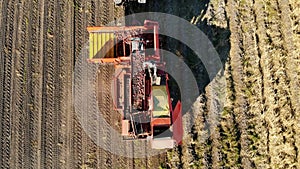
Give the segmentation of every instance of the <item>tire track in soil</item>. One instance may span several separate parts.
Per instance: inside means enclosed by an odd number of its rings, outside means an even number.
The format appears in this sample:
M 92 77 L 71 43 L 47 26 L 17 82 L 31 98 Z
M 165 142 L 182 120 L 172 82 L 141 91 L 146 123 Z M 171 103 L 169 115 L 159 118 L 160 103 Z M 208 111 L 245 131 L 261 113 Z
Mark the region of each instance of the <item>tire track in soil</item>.
M 62 73 L 65 71 L 61 68 L 63 67 L 63 63 L 65 59 L 65 55 L 62 54 L 62 50 L 63 48 L 62 43 L 64 40 L 64 35 L 61 29 L 65 26 L 62 15 L 62 8 L 63 4 L 62 2 L 61 4 L 59 0 L 56 0 L 54 5 L 54 12 L 55 10 L 54 17 L 54 25 L 56 25 L 54 28 L 54 36 L 53 34 L 54 44 L 53 48 L 54 52 L 54 90 L 53 100 L 54 102 L 54 112 L 53 116 L 54 126 L 53 131 L 54 145 L 53 149 L 54 149 L 53 155 L 54 153 L 54 160 L 53 164 L 54 168 L 58 168 L 61 166 L 60 161 L 61 163 L 61 158 L 62 156 L 61 151 L 63 144 L 61 132 L 62 127 L 61 120 L 64 115 L 62 113 L 62 97 L 64 84 L 62 84 Z
M 111 115 L 110 120 L 109 118 L 110 129 L 111 133 L 112 133 L 110 141 L 110 145 L 112 161 L 112 168 L 121 168 L 123 167 L 121 163 L 120 165 L 120 160 L 122 160 L 122 159 L 118 154 L 114 154 L 118 152 L 116 151 L 121 149 L 120 147 L 121 143 L 119 143 L 119 139 L 116 133 L 117 130 L 117 132 L 119 131 L 120 132 L 118 124 L 119 124 L 118 121 L 122 118 L 117 115 L 119 115 L 117 111 L 114 110 L 111 87 L 112 85 L 113 76 L 115 72 L 114 66 L 112 65 L 107 65 L 107 68 L 108 76 L 106 80 L 105 89 L 108 93 L 107 94 L 108 100 L 107 106 L 108 104 L 108 109 L 105 111 L 108 111 Z
M 94 89 L 95 89 L 97 81 L 96 74 L 95 76 L 96 69 L 95 65 L 89 65 L 89 70 L 87 76 L 89 76 L 94 75 L 91 77 L 89 77 L 89 81 L 91 81 L 91 84 L 88 86 L 91 87 L 93 90 L 93 92 L 89 93 L 88 97 L 88 101 L 89 105 L 87 109 L 88 109 L 89 114 L 87 114 L 86 119 L 89 124 L 87 129 L 89 130 L 89 133 L 87 133 L 90 142 L 88 146 L 88 150 L 87 159 L 86 163 L 91 167 L 94 168 L 97 166 L 96 153 L 97 148 L 95 143 L 93 139 L 96 138 L 97 132 L 97 121 L 95 121 L 96 117 L 96 113 L 97 113 L 96 109 L 97 103 L 96 105 L 95 93 Z
M 73 63 L 74 49 L 74 43 L 73 39 L 74 33 L 74 22 L 73 18 L 74 14 L 73 7 L 73 2 L 65 2 L 62 7 L 63 11 L 61 23 L 63 27 L 62 33 L 66 36 L 65 41 L 62 38 L 62 52 L 61 56 L 66 57 L 62 64 L 61 80 L 64 85 L 63 91 L 62 102 L 61 100 L 62 106 L 62 115 L 65 115 L 64 118 L 62 126 L 63 144 L 64 148 L 62 154 L 65 154 L 64 158 L 61 159 L 65 168 L 75 168 L 72 161 L 73 153 L 72 149 L 73 149 L 72 143 L 73 133 L 74 129 L 72 123 L 74 114 L 73 113 L 73 108 L 72 104 L 73 100 L 72 93 Z
M 114 138 L 118 139 L 116 135 L 110 135 L 110 127 L 116 130 L 121 128 L 120 126 L 116 126 L 117 120 L 118 122 L 120 118 L 118 112 L 113 109 L 113 104 L 111 92 L 111 79 L 114 72 L 114 69 L 112 65 L 99 65 L 99 71 L 98 75 L 99 79 L 98 97 L 99 105 L 100 112 L 102 113 L 104 118 L 109 125 L 109 126 L 102 125 L 102 127 L 100 126 L 99 130 L 104 132 L 98 135 L 98 139 L 103 139 L 104 144 L 109 151 L 104 150 L 100 148 L 98 150 L 98 157 L 101 157 L 98 163 L 99 168 L 103 163 L 108 168 L 113 167 L 120 167 L 133 168 L 133 158 L 123 157 L 111 153 L 111 151 L 116 152 L 116 150 L 121 150 L 124 154 L 133 152 L 133 144 L 125 141 L 121 144 L 117 144 L 117 142 Z M 101 12 L 97 13 L 96 11 L 96 16 L 101 16 L 103 17 L 95 17 L 96 21 L 98 18 L 100 23 L 95 23 L 98 25 L 104 25 L 111 21 L 110 16 L 112 15 L 105 15 L 104 17 Z M 111 1 L 102 2 L 103 7 L 100 7 L 106 10 L 102 13 L 110 13 L 111 7 L 110 8 Z M 120 122 L 117 123 L 121 126 Z M 99 1 L 98 4 L 102 4 Z M 99 138 L 101 136 L 103 138 Z
M 23 144 L 20 146 L 23 148 L 22 152 L 18 152 L 18 154 L 22 154 L 22 160 L 17 168 L 23 166 L 26 168 L 33 168 L 31 163 L 32 161 L 34 165 L 34 161 L 35 157 L 33 155 L 34 153 L 32 148 L 33 132 L 36 129 L 32 125 L 31 121 L 34 120 L 35 116 L 31 116 L 32 94 L 32 85 L 31 81 L 32 77 L 32 57 L 31 53 L 32 47 L 32 42 L 34 39 L 32 33 L 32 29 L 35 25 L 35 22 L 32 17 L 33 3 L 31 2 L 25 4 L 26 0 L 22 3 L 22 7 L 21 11 L 25 13 L 18 16 L 23 19 L 19 25 L 18 30 L 22 30 L 21 36 L 21 40 L 19 40 L 18 48 L 19 54 L 17 54 L 17 58 L 20 58 L 20 63 L 21 67 L 18 74 L 21 75 L 22 73 L 22 82 L 17 82 L 23 85 L 20 89 L 16 89 L 22 91 L 21 96 L 22 101 L 20 106 L 22 109 L 20 115 L 24 117 L 21 121 L 21 125 L 23 126 L 21 130 L 23 136 L 19 139 L 22 139 Z M 26 55 L 28 57 L 22 57 Z
M 79 71 L 75 75 L 75 79 L 81 80 L 82 79 L 77 77 L 82 77 L 82 72 L 81 68 L 82 62 L 82 58 L 81 52 L 83 40 L 83 16 L 82 11 L 83 13 L 83 8 L 82 1 L 80 0 L 75 0 L 74 3 L 74 55 L 74 62 L 77 62 Z M 79 120 L 75 115 L 74 117 L 74 122 L 73 120 L 74 130 L 71 132 L 74 133 L 74 138 L 72 142 L 72 146 L 76 148 L 73 149 L 73 157 L 72 161 L 74 162 L 74 166 L 75 168 L 79 168 L 81 167 L 83 158 L 82 157 L 82 140 L 83 136 L 82 133 L 82 129 Z M 77 88 L 75 88 L 76 92 L 81 94 L 82 90 L 81 88 L 78 88 L 80 86 L 76 86 Z M 77 83 L 81 84 L 81 81 Z
M 32 166 L 31 162 L 34 157 L 32 157 L 33 152 L 31 154 L 32 148 L 31 144 L 32 140 L 32 134 L 33 130 L 31 130 L 31 120 L 35 120 L 31 116 L 31 112 L 30 107 L 32 104 L 32 90 L 31 81 L 32 67 L 31 46 L 31 41 L 28 41 L 32 39 L 33 40 L 31 32 L 32 26 L 31 22 L 27 27 L 26 23 L 31 21 L 32 11 L 32 9 L 29 9 L 29 6 L 32 7 L 32 2 L 30 2 L 25 4 L 22 10 L 24 12 L 24 16 L 22 19 L 21 28 L 19 28 L 23 31 L 23 35 L 21 41 L 21 57 L 26 55 L 24 63 L 25 68 L 24 73 L 25 78 L 24 95 L 23 108 L 25 120 L 23 126 L 24 124 L 24 129 L 25 137 L 23 138 L 25 143 L 24 144 L 25 149 L 24 150 L 24 164 L 25 168 L 31 168 Z
M 112 131 L 117 129 L 116 126 L 116 120 L 117 122 L 120 118 L 116 115 L 118 115 L 116 111 L 113 109 L 112 94 L 111 88 L 112 84 L 111 85 L 113 75 L 114 75 L 115 70 L 113 66 L 111 65 L 110 64 L 107 68 L 108 76 L 106 80 L 106 89 L 104 89 L 108 92 L 107 95 L 107 104 L 108 102 L 107 112 L 111 114 L 109 121 L 110 127 L 112 128 L 108 131 Z M 110 155 L 112 159 L 111 163 L 112 167 L 112 168 L 116 168 L 120 167 L 117 165 L 120 165 L 117 159 L 118 159 L 118 155 L 111 152 L 116 152 L 119 146 L 117 138 L 114 132 L 110 132 L 114 134 L 112 135 L 111 133 L 110 138 L 110 151 L 111 149 Z
M 25 57 L 25 68 L 24 73 L 26 86 L 24 83 L 23 93 L 25 98 L 23 103 L 24 107 L 23 107 L 25 115 L 25 122 L 24 120 L 25 126 L 24 130 L 25 134 L 25 147 L 26 147 L 25 151 L 26 155 L 25 162 L 26 166 L 34 166 L 34 164 L 37 159 L 34 155 L 37 151 L 37 132 L 35 132 L 38 127 L 35 118 L 39 116 L 34 116 L 34 110 L 35 108 L 33 103 L 34 99 L 32 84 L 30 83 L 36 84 L 36 81 L 32 78 L 36 78 L 36 74 L 33 65 L 35 64 L 35 60 L 32 59 L 32 55 L 34 55 L 37 50 L 36 47 L 37 41 L 37 37 L 36 30 L 34 29 L 36 25 L 37 15 L 33 15 L 33 11 L 37 13 L 37 2 L 31 2 L 27 4 L 31 8 L 26 11 L 29 11 L 29 16 L 25 18 L 22 24 L 27 26 L 23 26 L 22 30 L 25 29 L 28 37 L 27 40 L 30 39 L 30 41 L 20 40 L 22 42 L 26 42 L 26 47 L 24 43 L 22 43 L 26 48 L 26 53 L 29 57 Z M 28 29 L 25 27 L 28 26 Z M 30 165 L 31 163 L 32 161 L 32 165 Z
M 21 2 L 15 5 L 12 1 L 14 10 L 14 26 L 18 29 L 13 29 L 13 40 L 12 38 L 13 43 L 12 47 L 13 63 L 14 67 L 13 72 L 13 77 L 12 108 L 12 125 L 11 123 L 12 128 L 11 143 L 10 141 L 12 154 L 10 160 L 11 168 L 21 168 L 24 158 L 24 151 L 26 151 L 24 148 L 24 127 L 23 129 L 24 121 L 23 116 L 25 115 L 23 110 L 24 98 L 24 88 L 26 84 L 25 79 L 25 67 L 24 62 L 25 64 L 24 54 L 25 53 L 24 46 L 20 46 L 23 44 L 18 43 L 19 37 L 22 40 L 24 40 L 20 32 L 15 30 L 21 30 L 22 23 L 23 12 L 22 8 L 25 2 Z
M 102 89 L 103 91 L 103 97 L 102 99 L 104 103 L 102 106 L 103 106 L 103 110 L 102 112 L 104 116 L 104 119 L 107 121 L 108 125 L 105 125 L 104 132 L 104 145 L 106 150 L 103 157 L 105 160 L 104 166 L 107 168 L 111 168 L 113 164 L 111 151 L 112 149 L 111 138 L 110 127 L 112 126 L 111 123 L 110 100 L 109 93 L 110 95 L 110 88 L 107 78 L 108 80 L 110 76 L 109 72 L 108 67 L 109 66 L 105 65 L 102 73 L 104 77 Z
M 101 23 L 104 25 L 108 24 L 109 23 L 111 18 L 110 15 L 110 11 L 111 13 L 109 6 L 110 3 L 113 3 L 109 0 L 106 0 L 102 1 L 102 6 L 101 4 L 102 9 L 101 12 L 102 10 L 101 17 L 102 15 L 101 19 Z
M 28 97 L 28 102 L 24 104 L 26 105 L 25 110 L 27 118 L 25 123 L 29 123 L 27 124 L 25 132 L 27 132 L 27 138 L 25 138 L 26 142 L 26 146 L 28 149 L 26 153 L 26 157 L 28 158 L 28 165 L 31 168 L 38 168 L 38 163 L 39 159 L 38 154 L 39 127 L 40 127 L 38 122 L 40 105 L 41 95 L 41 88 L 40 90 L 41 83 L 38 82 L 38 79 L 41 79 L 40 72 L 38 72 L 42 70 L 41 65 L 39 62 L 40 57 L 41 57 L 38 53 L 38 35 L 39 37 L 38 18 L 38 5 L 39 5 L 37 0 L 33 0 L 35 1 L 30 1 L 27 6 L 29 13 L 29 17 L 22 23 L 28 25 L 27 31 L 28 35 L 27 49 L 26 71 L 27 73 L 26 77 L 27 81 L 26 92 L 26 97 Z
M 0 52 L 0 90 L 1 96 L 3 99 L 3 87 L 4 83 L 3 79 L 4 73 L 4 55 L 3 46 L 4 48 L 3 42 L 5 42 L 5 28 L 6 22 L 5 24 L 6 17 L 5 18 L 2 16 L 6 16 L 6 7 L 7 2 L 5 1 L 1 1 L 0 4 L 0 10 L 1 8 L 0 17 Z M 3 100 L 2 98 L 0 101 L 0 107 L 2 110 L 3 104 Z M 0 123 L 0 133 L 2 133 L 2 123 Z M 0 149 L 0 157 L 2 157 L 2 152 Z M 0 113 L 0 119 L 2 119 L 2 113 Z M 1 161 L 0 159 L 0 163 L 1 165 Z M 1 146 L 1 141 L 0 144 Z
M 97 109 L 96 94 L 96 90 L 95 92 L 97 81 L 97 74 L 94 72 L 97 72 L 97 68 L 96 65 L 90 65 L 92 66 L 89 70 L 88 76 L 94 75 L 91 78 L 92 83 L 90 87 L 94 88 L 93 89 L 93 92 L 90 93 L 89 98 L 89 105 L 88 110 L 92 113 L 88 115 L 87 119 L 90 123 L 89 125 L 89 129 L 87 129 L 91 132 L 89 133 L 88 134 L 91 144 L 88 148 L 89 148 L 88 153 L 89 151 L 88 159 L 92 168 L 95 168 L 97 165 L 98 160 L 96 159 L 97 155 L 97 144 L 96 144 L 94 139 L 97 137 L 97 124 L 98 122 L 96 121 L 97 117 L 97 113 L 98 113 Z
M 84 45 L 87 41 L 88 38 L 86 28 L 89 24 L 90 21 L 89 20 L 90 11 L 89 7 L 89 1 L 82 1 L 83 9 L 82 20 L 83 18 L 82 37 L 82 42 L 80 43 L 83 43 L 82 49 L 84 50 Z M 88 163 L 89 159 L 90 148 L 93 146 L 88 134 L 83 130 L 82 133 L 82 156 L 82 161 L 84 165 Z M 89 85 L 93 85 L 91 83 L 92 79 L 89 77 L 91 76 L 93 72 L 91 70 L 91 65 L 88 65 L 87 71 L 86 72 L 87 74 L 85 75 L 89 81 Z M 83 115 L 84 121 L 84 123 L 89 125 L 87 125 L 84 129 L 86 129 L 90 131 L 90 128 L 86 128 L 91 126 L 88 124 L 88 123 L 89 118 L 90 114 L 85 114 Z M 88 104 L 86 108 L 88 111 L 90 108 L 90 104 L 92 104 L 91 99 L 89 94 L 87 97 Z M 89 87 L 93 87 L 91 86 L 86 86 Z
M 104 81 L 106 80 L 104 75 L 105 69 L 105 67 L 103 66 L 99 66 L 98 75 L 98 96 L 98 102 L 99 110 L 102 115 L 107 122 L 107 120 L 105 114 L 105 109 L 103 105 L 105 105 L 106 104 L 104 98 L 105 100 L 105 96 L 104 85 L 105 85 Z M 107 158 L 106 153 L 108 152 L 104 149 L 106 148 L 101 149 L 99 147 L 100 150 L 98 156 L 99 157 L 98 162 L 98 166 L 102 166 L 106 164 Z M 106 127 L 105 124 L 101 123 L 98 127 L 98 130 L 102 132 L 98 135 L 98 138 L 102 144 L 107 144 L 106 143 L 105 141 L 106 139 L 106 130 L 103 128 Z M 105 146 L 107 145 L 103 145 Z
M 102 96 L 103 94 L 101 90 L 102 87 L 101 82 L 103 82 L 102 74 L 101 74 L 103 70 L 102 66 L 99 66 L 97 73 L 97 85 L 96 89 L 97 93 L 97 101 L 99 109 L 99 113 L 101 113 L 102 115 L 103 110 L 102 106 L 103 102 L 102 100 L 103 96 Z M 101 168 L 103 166 L 104 162 L 103 157 L 102 159 L 105 150 L 101 149 L 103 148 L 98 146 L 97 149 L 97 168 Z M 103 143 L 102 139 L 104 134 L 104 131 L 101 129 L 103 126 L 104 125 L 100 119 L 98 119 L 96 120 L 100 123 L 97 124 L 97 132 L 98 130 L 97 137 L 97 143 L 103 144 L 102 141 Z
M 43 154 L 42 153 L 43 149 L 42 145 L 44 144 L 42 138 L 43 140 L 43 135 L 42 137 L 43 131 L 43 109 L 43 105 L 44 82 L 43 84 L 44 78 L 43 73 L 45 72 L 44 63 L 44 57 L 46 44 L 44 40 L 47 35 L 43 34 L 46 32 L 47 25 L 45 21 L 46 20 L 45 16 L 47 15 L 47 10 L 46 5 L 43 0 L 39 0 L 41 1 L 37 1 L 39 7 L 38 18 L 40 22 L 39 23 L 39 34 L 36 35 L 39 36 L 38 40 L 38 49 L 36 53 L 33 58 L 35 58 L 36 59 L 34 63 L 35 64 L 36 80 L 33 81 L 33 85 L 35 86 L 34 90 L 34 94 L 35 98 L 34 105 L 37 105 L 35 109 L 34 109 L 36 112 L 38 116 L 37 127 L 38 127 L 37 132 L 38 135 L 37 140 L 37 164 L 36 168 L 40 169 L 42 166 L 43 159 L 42 158 Z
M 89 165 L 93 168 L 98 165 L 97 164 L 97 159 L 95 159 L 97 147 L 93 139 L 96 138 L 97 132 L 96 123 L 95 119 L 97 111 L 95 106 L 97 106 L 95 103 L 96 99 L 95 98 L 95 92 L 94 92 L 97 80 L 96 75 L 97 70 L 95 69 L 95 65 L 90 64 L 92 65 L 87 66 L 89 67 L 87 76 L 91 76 L 94 75 L 93 77 L 89 78 L 91 82 L 91 83 L 89 87 L 93 87 L 93 92 L 89 93 L 88 100 L 89 104 L 88 107 L 87 107 L 90 113 L 85 117 L 87 122 L 89 122 L 88 128 L 89 132 L 87 136 L 87 140 L 88 142 L 86 150 L 87 151 L 85 155 L 86 157 L 85 163 L 89 162 L 88 166 Z M 88 41 L 88 35 L 86 29 L 86 27 L 91 26 L 95 26 L 95 22 L 94 17 L 95 13 L 95 9 L 91 0 L 87 0 L 89 1 L 85 1 L 85 15 L 84 15 L 86 23 L 85 24 L 84 33 L 85 31 L 84 37 L 84 41 L 82 42 L 87 43 Z
M 15 61 L 14 63 L 15 57 L 15 49 L 16 33 L 13 28 L 17 21 L 14 17 L 16 12 L 15 10 L 14 1 L 9 1 L 7 7 L 7 22 L 6 20 L 8 26 L 6 32 L 6 39 L 4 52 L 4 56 L 6 60 L 5 65 L 8 68 L 4 78 L 9 78 L 9 81 L 4 81 L 5 84 L 4 89 L 4 93 L 7 92 L 3 98 L 5 99 L 4 106 L 2 121 L 3 128 L 2 131 L 2 149 L 4 158 L 2 160 L 2 166 L 7 168 L 14 167 L 12 162 L 16 163 L 17 158 L 16 157 L 16 141 L 18 133 L 15 133 L 17 127 L 13 127 L 15 117 L 14 116 L 16 110 L 16 106 L 12 103 L 15 103 L 15 95 L 16 91 L 14 90 L 15 84 Z
M 145 155 L 144 159 L 145 167 L 146 169 L 151 167 L 149 167 L 148 152 L 148 142 L 146 141 L 144 141 L 143 148 L 144 146 L 144 151 Z
M 11 39 L 6 39 L 9 30 L 7 30 L 5 26 L 9 23 L 8 13 L 10 13 L 8 6 L 8 0 L 6 0 L 1 2 L 1 21 L 0 23 L 1 27 L 0 36 L 1 40 L 0 41 L 0 54 L 1 58 L 0 71 L 0 85 L 1 99 L 0 104 L 2 111 L 0 114 L 1 121 L 0 126 L 0 134 L 2 139 L 0 141 L 0 164 L 5 168 L 9 168 L 10 145 L 9 143 L 10 129 L 10 121 L 11 123 L 10 114 L 10 106 L 11 88 L 10 90 L 11 82 L 11 76 L 12 63 L 11 58 L 12 60 L 11 51 Z
M 128 154 L 130 154 L 130 158 L 129 156 L 128 161 L 127 165 L 128 163 L 128 168 L 130 168 L 134 169 L 135 167 L 135 159 L 134 161 L 135 157 L 134 155 L 135 147 L 133 141 L 129 141 L 128 144 L 127 148 L 128 146 Z
M 43 104 L 42 109 L 43 107 L 42 114 L 42 151 L 41 153 L 42 157 L 41 168 L 56 168 L 58 159 L 57 154 L 57 133 L 56 129 L 57 123 L 57 116 L 55 99 L 56 93 L 59 89 L 56 88 L 56 75 L 57 77 L 56 70 L 57 66 L 56 64 L 57 54 L 55 50 L 56 46 L 55 39 L 56 41 L 56 16 L 57 12 L 55 8 L 56 7 L 54 1 L 46 1 L 45 4 L 45 19 L 46 36 L 44 37 L 45 43 L 44 59 L 43 68 L 44 66 L 43 75 Z
M 93 26 L 98 18 L 96 18 L 96 4 L 105 3 L 99 7 L 104 9 L 99 10 L 99 16 L 104 13 L 104 18 L 99 20 L 103 24 L 108 22 L 108 18 L 111 9 L 110 8 L 109 3 L 112 4 L 111 2 L 107 1 L 107 3 L 103 2 L 104 1 L 99 1 L 95 3 L 95 1 L 87 1 L 79 5 L 82 2 L 77 1 L 77 5 L 75 5 L 75 9 L 77 8 L 79 14 L 83 20 L 83 22 L 78 29 L 80 32 L 80 29 L 84 30 L 80 36 L 78 37 L 83 38 L 78 42 L 85 42 L 87 35 L 86 26 Z M 92 165 L 85 162 L 90 161 L 91 156 L 90 155 L 95 153 L 96 149 L 96 154 L 99 160 L 97 160 L 97 166 L 102 167 L 104 163 L 109 169 L 113 164 L 114 158 L 109 151 L 105 151 L 98 147 L 89 139 L 87 135 L 82 135 L 86 141 L 82 141 L 82 153 L 81 153 L 84 158 L 81 160 L 87 165 Z M 110 126 L 101 126 L 101 124 L 97 125 L 97 121 L 93 123 L 96 125 L 92 125 L 90 129 L 92 134 L 91 137 L 98 137 L 98 141 L 99 140 L 104 138 L 104 142 L 106 146 L 111 149 L 116 147 L 108 147 L 113 145 L 110 144 L 111 140 L 111 136 L 109 130 L 102 128 L 104 127 L 108 128 Z M 106 103 L 104 107 L 102 112 L 111 114 L 112 110 L 111 109 L 111 96 L 109 96 L 110 92 L 110 84 L 105 84 L 103 85 L 109 88 L 103 90 L 107 91 L 106 92 L 106 96 L 102 96 L 103 98 L 102 100 Z M 95 114 L 89 114 L 84 118 L 95 120 Z M 107 78 L 112 72 L 108 73 L 107 70 L 104 70 L 104 74 Z M 92 112 L 97 113 L 94 111 L 95 107 L 88 107 Z M 94 98 L 91 94 L 89 101 L 90 103 Z M 93 74 L 93 71 L 89 71 L 89 75 Z M 82 46 L 79 46 L 77 49 L 80 50 Z M 75 53 L 75 58 L 78 57 Z M 105 133 L 98 133 L 102 131 Z M 95 126 L 99 126 L 96 129 Z M 103 138 L 99 138 L 99 137 L 103 136 Z M 109 116 L 106 114 L 107 117 L 111 117 Z M 92 85 L 93 86 L 96 84 Z M 75 49 L 76 50 L 76 46 Z
M 103 80 L 100 73 L 102 68 L 102 66 L 99 66 L 97 72 L 97 85 L 96 89 L 97 93 L 97 101 L 99 110 L 99 114 L 103 112 L 102 105 L 102 94 L 101 90 L 100 81 L 104 81 Z M 95 23 L 93 23 L 97 26 L 101 25 L 102 24 L 101 21 L 101 2 L 103 1 L 97 0 L 91 2 L 94 6 L 93 8 L 94 12 L 93 19 Z M 96 127 L 97 132 L 97 136 L 96 137 L 97 143 L 101 143 L 102 145 L 102 140 L 104 133 L 104 132 L 102 129 L 103 125 L 104 125 L 100 119 L 96 119 L 98 123 L 96 123 L 97 129 Z M 101 168 L 102 167 L 104 163 L 103 156 L 105 150 L 103 150 L 98 144 L 97 149 L 97 168 Z M 98 116 L 97 116 L 98 118 L 100 117 Z
M 93 115 L 89 113 L 90 114 L 85 114 L 83 115 L 83 119 L 85 124 L 89 124 L 85 127 L 85 129 L 90 131 L 90 133 L 86 133 L 83 129 L 82 134 L 82 158 L 83 156 L 82 161 L 83 165 L 87 165 L 90 166 L 91 154 L 94 153 L 94 149 L 95 149 L 94 145 L 91 139 L 90 138 L 90 134 L 92 129 L 90 128 L 91 126 L 89 123 L 90 117 Z M 91 22 L 90 18 L 91 14 L 90 7 L 90 0 L 88 1 L 82 1 L 83 12 L 82 17 L 83 21 L 82 34 L 82 40 L 81 42 L 83 45 L 81 49 L 84 50 L 83 48 L 85 47 L 84 44 L 89 41 L 88 40 L 88 34 L 86 30 L 86 27 L 91 26 L 90 23 Z M 92 87 L 94 82 L 92 78 L 89 76 L 93 75 L 93 70 L 91 65 L 88 65 L 88 67 L 86 73 L 88 73 L 84 76 L 87 76 L 88 82 L 88 86 L 86 87 Z M 91 105 L 93 104 L 92 99 L 92 93 L 88 93 L 87 97 L 88 104 L 86 108 L 87 110 L 91 110 Z M 83 90 L 88 90 L 86 89 L 85 89 Z M 87 112 L 92 112 L 90 111 L 89 111 Z

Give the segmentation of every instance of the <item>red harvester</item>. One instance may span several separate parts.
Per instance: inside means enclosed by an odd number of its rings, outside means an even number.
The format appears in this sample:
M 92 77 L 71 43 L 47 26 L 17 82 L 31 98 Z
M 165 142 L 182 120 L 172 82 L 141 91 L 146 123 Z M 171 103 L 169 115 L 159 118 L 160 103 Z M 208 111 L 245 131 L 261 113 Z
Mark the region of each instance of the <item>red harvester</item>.
M 177 144 L 181 144 L 183 134 L 181 112 L 181 101 L 177 102 L 173 110 L 168 85 L 168 75 L 165 71 L 165 63 L 160 56 L 159 41 L 159 26 L 157 22 L 146 20 L 143 26 L 109 27 L 88 27 L 89 37 L 89 62 L 100 63 L 106 64 L 107 63 L 114 64 L 115 68 L 113 91 L 114 106 L 122 115 L 122 135 L 124 139 L 149 139 L 151 143 L 152 148 L 157 149 L 172 148 Z

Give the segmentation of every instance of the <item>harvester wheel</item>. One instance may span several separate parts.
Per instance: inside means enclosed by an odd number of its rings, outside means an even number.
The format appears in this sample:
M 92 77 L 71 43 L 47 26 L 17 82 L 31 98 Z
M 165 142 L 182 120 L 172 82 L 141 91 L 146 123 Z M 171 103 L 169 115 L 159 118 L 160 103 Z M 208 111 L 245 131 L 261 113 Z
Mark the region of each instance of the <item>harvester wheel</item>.
M 122 4 L 122 1 L 124 0 L 114 0 L 115 4 L 118 5 Z
M 146 0 L 138 0 L 138 3 L 146 3 Z

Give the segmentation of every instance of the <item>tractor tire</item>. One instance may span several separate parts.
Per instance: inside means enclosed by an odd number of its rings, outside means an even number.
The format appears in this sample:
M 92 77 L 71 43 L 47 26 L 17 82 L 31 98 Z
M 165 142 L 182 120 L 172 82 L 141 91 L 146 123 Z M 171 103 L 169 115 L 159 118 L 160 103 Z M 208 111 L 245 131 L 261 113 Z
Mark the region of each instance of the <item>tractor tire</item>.
M 146 3 L 146 0 L 138 0 L 138 3 Z
M 117 6 L 118 5 L 122 4 L 123 0 L 114 0 L 114 2 Z

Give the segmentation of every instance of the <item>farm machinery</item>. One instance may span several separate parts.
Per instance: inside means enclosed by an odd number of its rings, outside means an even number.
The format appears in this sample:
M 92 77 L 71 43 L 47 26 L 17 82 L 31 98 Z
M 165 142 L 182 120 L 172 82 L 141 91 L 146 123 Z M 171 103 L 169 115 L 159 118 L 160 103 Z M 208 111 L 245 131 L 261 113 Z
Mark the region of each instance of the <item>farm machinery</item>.
M 114 0 L 114 3 L 117 5 L 121 5 L 123 3 L 133 1 L 137 1 L 138 3 L 142 3 L 142 4 L 146 3 L 146 0 Z
M 183 134 L 181 112 L 181 103 L 179 100 L 176 104 L 172 104 L 169 88 L 169 75 L 164 71 L 166 64 L 163 60 L 160 54 L 159 35 L 159 25 L 157 22 L 146 20 L 143 26 L 103 27 L 88 27 L 89 37 L 89 56 L 88 60 L 90 63 L 113 64 L 115 69 L 114 78 L 112 88 L 112 94 L 114 107 L 122 116 L 121 122 L 122 126 L 121 134 L 124 140 L 145 139 L 149 140 L 152 148 L 157 149 L 173 148 L 176 145 L 181 144 Z

